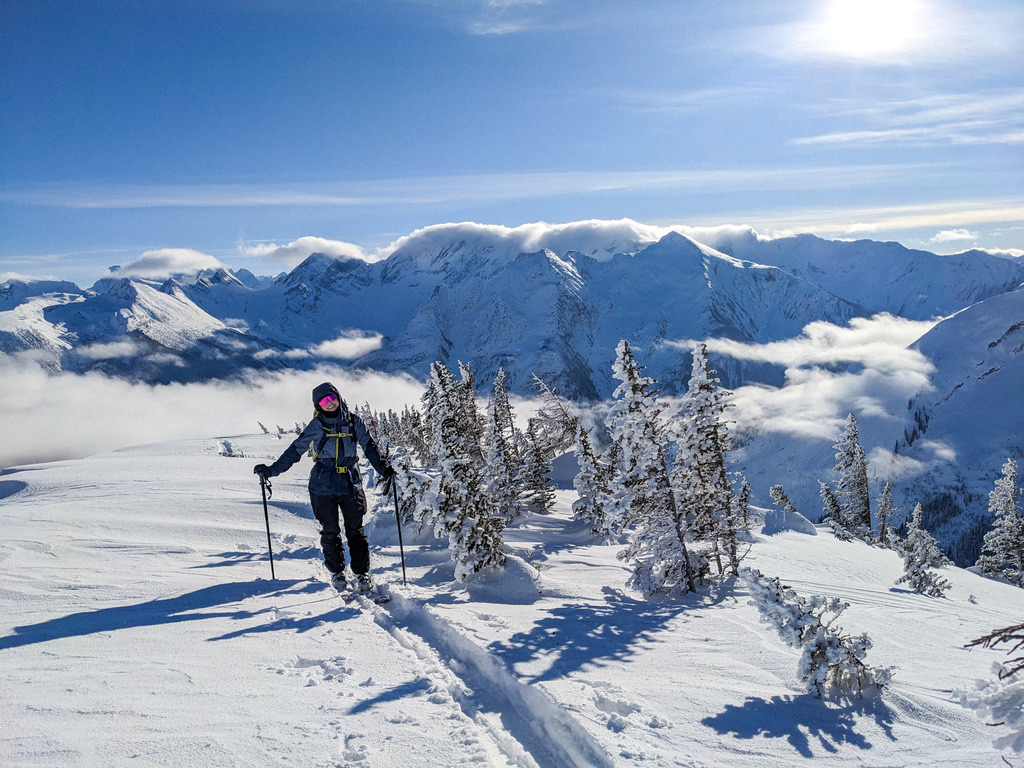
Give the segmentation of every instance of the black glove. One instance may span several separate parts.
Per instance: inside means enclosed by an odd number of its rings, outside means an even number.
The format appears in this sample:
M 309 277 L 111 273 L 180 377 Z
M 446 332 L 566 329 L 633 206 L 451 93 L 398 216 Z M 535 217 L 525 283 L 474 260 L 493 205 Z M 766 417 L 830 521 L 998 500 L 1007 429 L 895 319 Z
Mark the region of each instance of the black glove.
M 264 479 L 268 479 L 271 475 L 270 474 L 270 469 L 267 465 L 263 464 L 259 464 L 254 467 L 253 473 L 257 475 Z
M 390 495 L 395 481 L 396 471 L 390 464 L 383 466 L 379 472 L 381 480 L 380 481 L 382 491 L 386 495 Z

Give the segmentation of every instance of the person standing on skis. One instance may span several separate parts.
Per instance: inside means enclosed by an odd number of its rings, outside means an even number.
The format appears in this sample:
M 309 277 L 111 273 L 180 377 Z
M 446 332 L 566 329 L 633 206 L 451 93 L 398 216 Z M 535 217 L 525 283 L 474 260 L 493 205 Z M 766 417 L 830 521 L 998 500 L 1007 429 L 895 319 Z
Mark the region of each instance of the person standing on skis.
M 253 472 L 265 479 L 282 474 L 297 462 L 312 444 L 314 448 L 314 465 L 311 471 L 308 485 L 312 510 L 321 527 L 321 547 L 326 568 L 331 574 L 331 583 L 340 590 L 346 589 L 345 558 L 340 533 L 343 522 L 356 589 L 363 592 L 373 590 L 373 582 L 369 575 L 369 549 L 363 526 L 366 502 L 358 467 L 357 443 L 366 458 L 385 482 L 391 481 L 395 473 L 388 461 L 382 457 L 378 448 L 362 420 L 350 411 L 333 383 L 325 382 L 311 392 L 316 415 L 279 458 L 272 465 L 257 464 Z

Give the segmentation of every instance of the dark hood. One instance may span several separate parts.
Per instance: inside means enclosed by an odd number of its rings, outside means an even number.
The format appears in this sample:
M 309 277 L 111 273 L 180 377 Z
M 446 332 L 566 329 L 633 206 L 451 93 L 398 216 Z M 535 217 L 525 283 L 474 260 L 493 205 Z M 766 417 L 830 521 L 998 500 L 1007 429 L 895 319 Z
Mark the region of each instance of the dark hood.
M 329 382 L 325 382 L 314 388 L 312 392 L 312 400 L 315 410 L 319 413 L 326 416 L 327 414 L 320 409 L 318 404 L 321 399 L 330 394 L 334 394 L 338 398 L 341 405 L 341 413 L 346 407 L 341 397 L 339 392 L 335 386 Z

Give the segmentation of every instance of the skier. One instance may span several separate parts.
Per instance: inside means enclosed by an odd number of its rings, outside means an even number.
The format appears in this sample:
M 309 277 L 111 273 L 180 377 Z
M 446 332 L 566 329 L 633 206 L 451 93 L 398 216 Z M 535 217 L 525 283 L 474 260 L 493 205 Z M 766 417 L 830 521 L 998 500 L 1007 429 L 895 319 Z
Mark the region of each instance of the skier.
M 257 464 L 253 472 L 265 479 L 281 474 L 297 463 L 310 445 L 314 446 L 314 463 L 308 483 L 312 510 L 321 527 L 321 546 L 326 568 L 331 574 L 331 583 L 340 591 L 346 589 L 345 559 L 340 536 L 339 509 L 344 526 L 356 589 L 362 592 L 371 591 L 374 587 L 369 572 L 369 548 L 362 526 L 366 503 L 358 468 L 357 442 L 362 449 L 364 455 L 386 483 L 392 481 L 395 471 L 382 456 L 362 420 L 351 412 L 332 383 L 324 382 L 311 392 L 316 416 L 272 465 Z

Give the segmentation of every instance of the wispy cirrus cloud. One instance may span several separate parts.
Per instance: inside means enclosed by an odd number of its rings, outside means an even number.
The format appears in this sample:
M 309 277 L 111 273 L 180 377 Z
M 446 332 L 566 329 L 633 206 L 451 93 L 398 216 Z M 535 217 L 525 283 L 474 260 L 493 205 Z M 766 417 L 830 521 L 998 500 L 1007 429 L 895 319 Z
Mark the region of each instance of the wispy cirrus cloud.
M 983 144 L 1024 144 L 1024 93 L 1000 91 L 980 94 L 950 94 L 932 95 L 910 100 L 860 102 L 833 100 L 826 103 L 830 120 L 845 118 L 862 124 L 857 129 L 837 131 L 791 139 L 793 145 L 848 145 L 910 144 L 931 146 Z
M 857 186 L 872 187 L 885 180 L 897 180 L 923 166 L 897 163 L 893 164 L 835 165 L 662 170 L 534 172 L 417 177 L 355 182 L 266 185 L 208 184 L 155 186 L 149 185 L 85 185 L 52 183 L 23 188 L 0 189 L 0 201 L 20 204 L 80 209 L 204 208 L 243 207 L 379 207 L 489 200 L 508 200 L 610 192 L 686 190 L 690 192 L 725 191 L 747 191 L 752 184 L 762 189 L 830 189 Z

